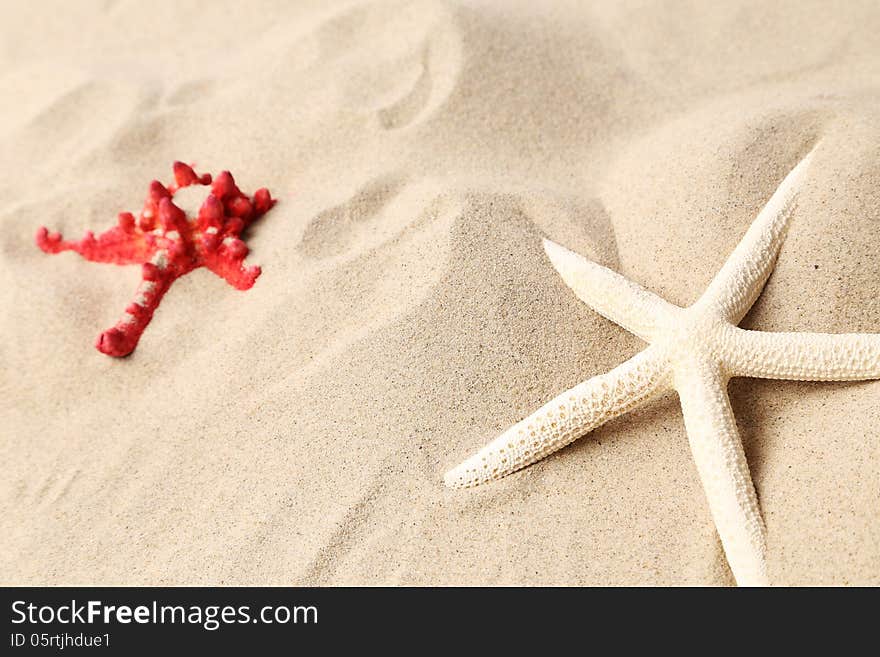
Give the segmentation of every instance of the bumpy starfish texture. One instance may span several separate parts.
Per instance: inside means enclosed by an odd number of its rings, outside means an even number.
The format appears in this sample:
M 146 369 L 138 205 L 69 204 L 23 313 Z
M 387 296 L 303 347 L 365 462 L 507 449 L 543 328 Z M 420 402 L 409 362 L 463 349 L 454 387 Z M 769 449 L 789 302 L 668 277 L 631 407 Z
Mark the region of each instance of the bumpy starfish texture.
M 128 212 L 118 214 L 118 224 L 97 237 L 89 230 L 80 241 L 65 241 L 59 233 L 51 233 L 43 226 L 37 232 L 36 243 L 44 251 L 51 254 L 74 250 L 87 260 L 118 264 L 142 264 L 142 280 L 134 299 L 116 325 L 100 334 L 96 341 L 96 348 L 107 355 L 119 357 L 131 354 L 164 295 L 176 279 L 199 267 L 205 267 L 242 291 L 250 289 L 261 272 L 259 266 L 244 266 L 244 260 L 249 250 L 240 237 L 246 228 L 270 209 L 275 203 L 267 189 L 261 188 L 250 198 L 237 187 L 231 174 L 224 170 L 213 182 L 210 174 L 197 175 L 191 166 L 175 161 L 173 168 L 175 182 L 166 187 L 158 181 L 152 182 L 143 208 L 137 217 Z M 172 201 L 175 191 L 194 184 L 212 187 L 194 221 Z
M 584 303 L 650 344 L 644 351 L 607 373 L 592 378 L 559 395 L 445 475 L 445 483 L 452 487 L 472 486 L 505 476 L 540 460 L 606 422 L 673 388 L 678 392 L 691 449 L 715 525 L 733 575 L 739 585 L 765 585 L 769 583 L 765 557 L 765 528 L 727 392 L 728 379 L 735 376 L 818 381 L 848 381 L 880 378 L 880 334 L 772 333 L 741 329 L 737 325 L 761 293 L 774 265 L 795 205 L 797 193 L 812 158 L 812 151 L 787 175 L 702 296 L 687 309 L 673 305 L 627 279 L 546 239 L 544 249 L 560 276 Z

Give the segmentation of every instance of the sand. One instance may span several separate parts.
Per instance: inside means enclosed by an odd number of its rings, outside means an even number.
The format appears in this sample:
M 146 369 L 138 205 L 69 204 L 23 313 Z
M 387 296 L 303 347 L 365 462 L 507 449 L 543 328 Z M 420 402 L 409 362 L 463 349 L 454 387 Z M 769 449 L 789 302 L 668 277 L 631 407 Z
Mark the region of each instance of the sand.
M 880 332 L 880 9 L 876 2 L 707 3 L 583 2 L 102 2 L 4 3 L 0 11 L 0 364 L 0 582 L 13 584 L 732 584 L 691 457 L 677 400 L 672 394 L 603 427 L 544 461 L 497 483 L 464 492 L 443 488 L 442 473 L 557 393 L 628 358 L 641 342 L 580 304 L 548 263 L 539 243 L 543 235 L 595 259 L 681 305 L 694 301 L 798 156 L 822 138 L 776 271 L 743 326 L 771 330 Z M 777 584 L 880 584 L 880 383 L 814 384 L 742 379 L 731 383 L 731 396 L 767 525 L 770 577 Z M 42 223 L 73 237 L 111 227 L 118 211 L 138 209 L 150 179 L 168 179 L 174 159 L 196 162 L 203 170 L 231 169 L 246 191 L 267 185 L 281 202 L 250 231 L 251 262 L 264 268 L 254 288 L 240 293 L 203 269 L 176 282 L 131 358 L 111 359 L 92 348 L 96 335 L 116 321 L 136 288 L 139 270 L 86 262 L 74 254 L 47 256 L 33 244 Z

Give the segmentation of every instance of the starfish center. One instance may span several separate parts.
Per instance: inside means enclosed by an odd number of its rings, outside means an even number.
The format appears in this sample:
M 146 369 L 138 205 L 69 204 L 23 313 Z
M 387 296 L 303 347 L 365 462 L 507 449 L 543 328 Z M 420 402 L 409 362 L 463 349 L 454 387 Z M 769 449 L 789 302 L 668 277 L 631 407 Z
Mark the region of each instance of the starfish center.
M 692 307 L 683 310 L 660 336 L 656 342 L 661 348 L 670 362 L 674 364 L 685 362 L 692 362 L 696 358 L 702 360 L 718 360 L 715 338 L 726 323 L 724 319 L 716 314 L 698 308 Z

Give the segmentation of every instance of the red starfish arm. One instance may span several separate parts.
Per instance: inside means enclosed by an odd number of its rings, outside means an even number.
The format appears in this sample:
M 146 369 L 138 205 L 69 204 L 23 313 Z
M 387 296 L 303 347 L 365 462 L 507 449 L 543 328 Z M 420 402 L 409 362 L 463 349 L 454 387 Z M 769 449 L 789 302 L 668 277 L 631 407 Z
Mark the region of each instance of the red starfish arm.
M 53 254 L 65 251 L 75 251 L 88 261 L 122 264 L 139 264 L 149 259 L 153 249 L 152 242 L 145 233 L 134 226 L 134 217 L 129 213 L 121 213 L 119 217 L 119 224 L 96 237 L 92 231 L 87 231 L 84 237 L 77 241 L 65 241 L 59 232 L 49 232 L 47 228 L 41 226 L 36 235 L 36 243 L 44 252 Z
M 105 354 L 116 357 L 126 356 L 134 350 L 142 334 L 149 323 L 162 298 L 177 277 L 171 270 L 161 269 L 151 263 L 145 263 L 142 268 L 142 280 L 136 293 L 135 300 L 127 307 L 123 316 L 115 325 L 98 336 L 95 345 L 98 350 Z
M 217 250 L 205 254 L 204 259 L 205 267 L 225 280 L 236 289 L 243 290 L 250 289 L 261 272 L 261 268 L 257 266 L 244 266 L 244 259 L 248 252 L 248 247 L 238 238 L 227 237 Z

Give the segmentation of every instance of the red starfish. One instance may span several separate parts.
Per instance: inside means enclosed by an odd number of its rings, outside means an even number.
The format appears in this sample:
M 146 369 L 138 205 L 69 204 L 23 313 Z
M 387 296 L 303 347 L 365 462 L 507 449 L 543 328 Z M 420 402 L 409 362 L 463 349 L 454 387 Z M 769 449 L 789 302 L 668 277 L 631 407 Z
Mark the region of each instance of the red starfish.
M 36 234 L 36 244 L 47 253 L 73 250 L 89 261 L 123 264 L 142 264 L 142 280 L 135 297 L 115 326 L 103 332 L 96 340 L 96 348 L 107 355 L 121 357 L 132 352 L 164 295 L 176 279 L 203 265 L 241 291 L 250 289 L 262 270 L 257 266 L 244 266 L 243 261 L 249 250 L 240 237 L 242 231 L 271 208 L 276 202 L 265 187 L 256 191 L 252 199 L 240 191 L 229 171 L 224 171 L 212 182 L 211 174 L 197 175 L 191 167 L 176 161 L 173 166 L 175 183 L 166 187 L 158 181 L 152 181 L 143 209 L 137 217 L 128 212 L 118 214 L 118 224 L 97 237 L 89 230 L 79 242 L 63 241 L 60 233 L 51 233 L 43 226 Z M 212 186 L 194 222 L 172 200 L 175 191 L 193 184 Z

